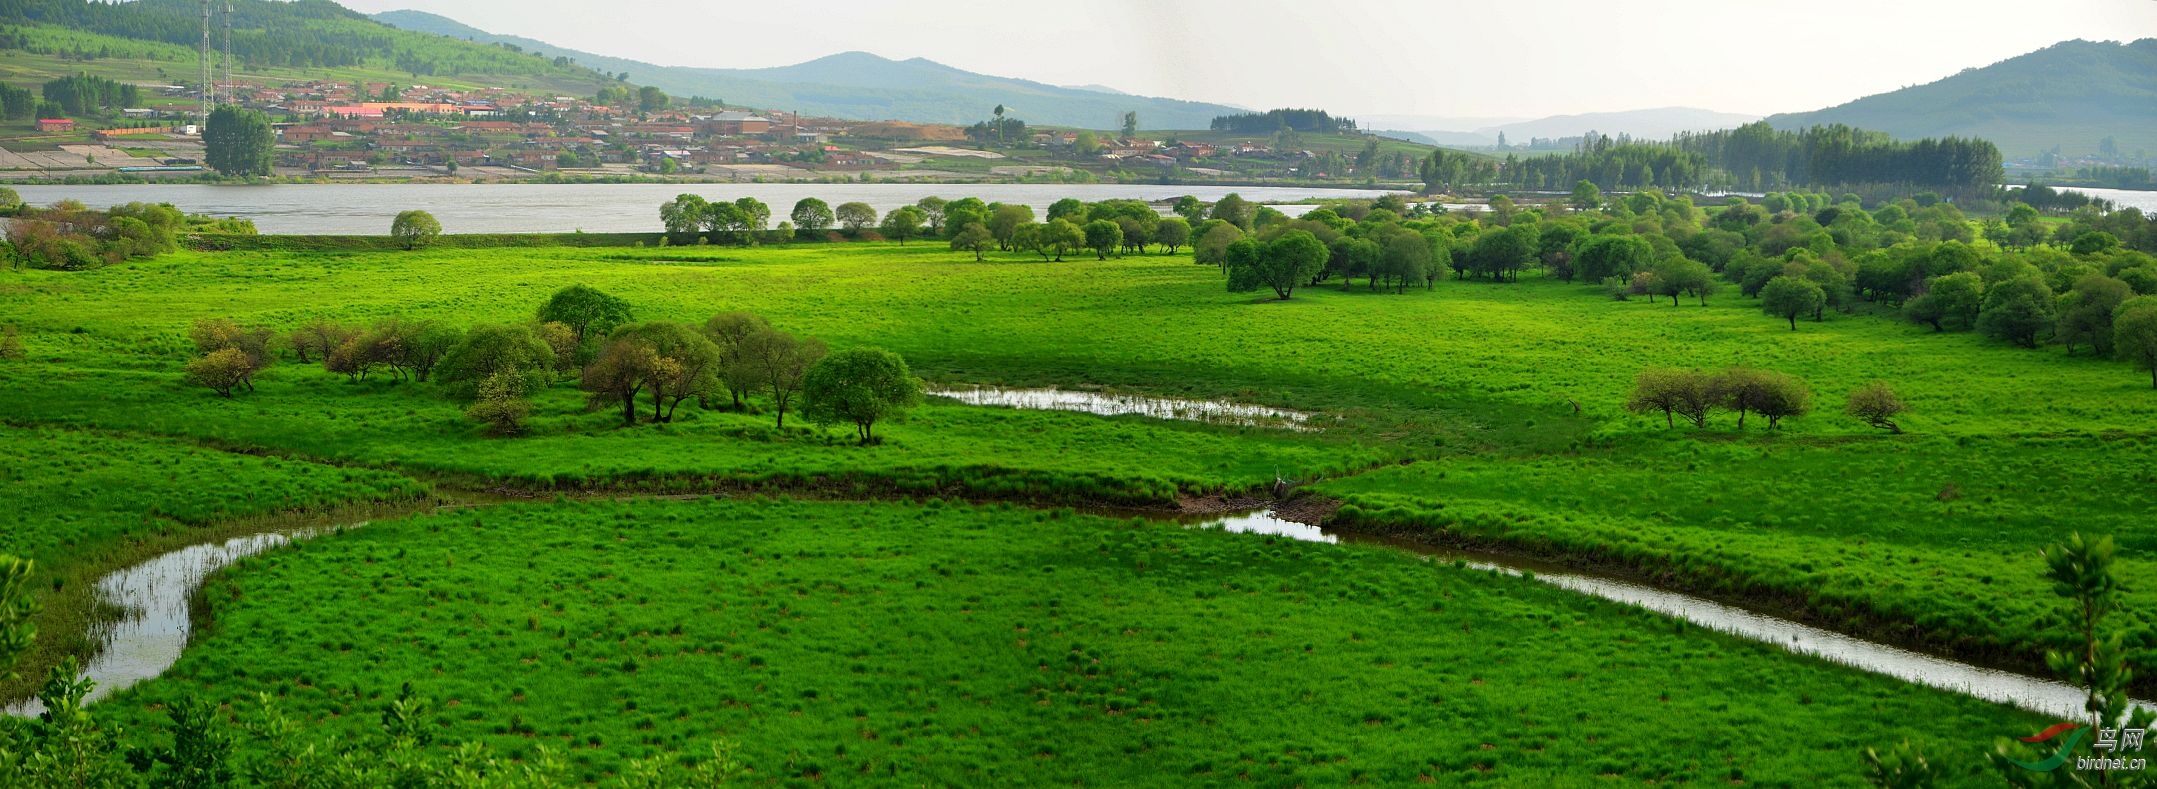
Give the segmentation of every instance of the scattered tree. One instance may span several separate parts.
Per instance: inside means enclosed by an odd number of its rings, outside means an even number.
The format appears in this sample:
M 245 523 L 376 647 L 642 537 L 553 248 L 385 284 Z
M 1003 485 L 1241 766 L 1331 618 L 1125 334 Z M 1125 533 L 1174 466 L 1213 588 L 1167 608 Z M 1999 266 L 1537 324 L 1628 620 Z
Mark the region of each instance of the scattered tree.
M 849 235 L 858 237 L 862 231 L 877 223 L 878 214 L 873 208 L 862 202 L 848 202 L 838 206 L 835 211 L 836 219 Z
M 2131 362 L 2137 367 L 2151 372 L 2153 389 L 2157 389 L 2157 296 L 2141 296 L 2122 302 L 2116 309 L 2112 324 L 2114 354 Z
M 923 210 L 913 206 L 902 206 L 885 215 L 879 227 L 881 233 L 885 238 L 897 241 L 903 246 L 907 238 L 920 234 L 925 218 Z
M 764 386 L 764 370 L 757 360 L 749 359 L 747 341 L 753 334 L 771 329 L 769 323 L 759 316 L 745 312 L 730 312 L 714 316 L 705 324 L 705 333 L 719 351 L 718 381 L 730 397 L 732 410 L 741 411 L 747 408 L 745 397 Z
M 793 208 L 790 217 L 794 226 L 801 231 L 814 233 L 828 230 L 836 220 L 834 212 L 826 202 L 818 198 L 810 197 L 798 201 Z
M 766 327 L 752 333 L 743 341 L 743 353 L 750 363 L 757 366 L 765 385 L 771 391 L 775 413 L 775 427 L 783 429 L 785 415 L 795 395 L 801 391 L 804 377 L 811 366 L 825 355 L 825 346 L 816 339 L 796 339 L 793 335 Z
M 849 422 L 855 425 L 859 442 L 864 445 L 876 442 L 873 430 L 876 422 L 894 417 L 920 402 L 923 396 L 923 383 L 913 376 L 905 362 L 898 354 L 875 348 L 853 348 L 833 353 L 816 362 L 807 372 L 803 379 L 804 415 L 819 423 Z
M 1092 249 L 1097 252 L 1097 260 L 1106 260 L 1108 253 L 1122 244 L 1124 236 L 1121 228 L 1115 221 L 1098 219 L 1088 222 L 1083 229 L 1083 242 L 1085 247 Z
M 979 223 L 970 223 L 958 231 L 951 239 L 950 246 L 953 251 L 971 251 L 977 263 L 982 261 L 984 251 L 995 244 L 995 239 L 989 231 Z
M 521 433 L 532 407 L 526 396 L 527 377 L 513 366 L 495 371 L 480 381 L 475 401 L 465 412 L 467 417 L 487 425 L 491 434 L 505 436 Z
M 1899 434 L 1901 430 L 1893 418 L 1908 410 L 1903 402 L 1885 381 L 1874 380 L 1853 391 L 1849 396 L 1845 412 L 1863 421 L 1869 426 Z
M 475 397 L 482 381 L 497 373 L 509 371 L 525 378 L 521 392 L 528 393 L 541 391 L 552 382 L 554 375 L 551 371 L 557 369 L 555 352 L 534 327 L 527 325 L 481 325 L 473 328 L 445 353 L 433 371 L 436 383 L 455 397 Z M 566 325 L 558 331 L 568 332 Z
M 1154 241 L 1164 247 L 1164 254 L 1173 255 L 1190 239 L 1191 225 L 1181 217 L 1166 217 L 1156 226 Z
M 1784 275 L 1774 277 L 1760 292 L 1763 311 L 1771 315 L 1786 318 L 1792 331 L 1796 331 L 1796 317 L 1815 312 L 1826 302 L 1826 295 L 1820 286 L 1803 278 Z
M 1261 245 L 1256 239 L 1245 239 L 1230 245 L 1228 289 L 1232 292 L 1249 292 L 1263 286 L 1271 288 L 1281 300 L 1288 300 L 1297 286 L 1317 276 L 1331 256 L 1328 248 L 1311 233 L 1303 230 L 1290 230 Z M 1243 245 L 1244 249 L 1239 255 L 1237 245 Z
M 274 157 L 275 134 L 267 115 L 258 110 L 227 105 L 219 107 L 208 115 L 203 133 L 206 163 L 211 168 L 228 177 L 270 176 Z

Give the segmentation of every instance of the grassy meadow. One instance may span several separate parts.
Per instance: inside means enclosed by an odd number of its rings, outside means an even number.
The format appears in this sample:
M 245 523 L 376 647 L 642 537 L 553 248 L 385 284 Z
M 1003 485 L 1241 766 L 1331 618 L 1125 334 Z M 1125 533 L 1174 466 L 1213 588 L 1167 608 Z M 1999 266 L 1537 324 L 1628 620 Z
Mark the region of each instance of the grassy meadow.
M 530 756 L 538 745 L 565 750 L 581 777 L 597 781 L 631 757 L 699 753 L 705 740 L 738 738 L 751 784 L 1184 786 L 1580 782 L 1852 785 L 1863 748 L 1915 738 L 1960 781 L 1976 774 L 1991 736 L 2041 726 L 2035 716 L 1813 661 L 1526 580 L 1420 561 L 1412 555 L 1002 506 L 777 500 L 516 505 L 383 522 L 254 559 L 211 582 L 203 595 L 217 624 L 166 676 L 114 699 L 124 724 L 149 727 L 156 706 L 190 693 L 236 704 L 264 692 L 338 736 L 368 731 L 397 676 L 411 678 L 442 738 L 485 742 L 499 753 Z
M 1970 782 L 1991 737 L 2037 730 L 2031 715 L 1828 665 L 1528 582 L 1425 563 L 1383 548 L 1308 545 L 1016 506 L 1169 505 L 1196 494 L 1257 492 L 1284 476 L 1343 502 L 1343 524 L 1614 569 L 1852 631 L 2029 669 L 2058 627 L 2036 550 L 2070 530 L 2114 534 L 2129 578 L 2156 570 L 2154 396 L 2144 375 L 2116 362 L 2025 350 L 1863 314 L 1789 326 L 1733 292 L 1675 306 L 1537 278 L 1506 284 L 1444 280 L 1400 296 L 1333 284 L 1299 288 L 1291 301 L 1225 292 L 1220 271 L 1179 256 L 972 256 L 922 242 L 736 247 L 185 251 L 84 272 L 0 271 L 0 322 L 18 326 L 27 359 L 0 368 L 0 455 L 33 463 L 31 502 L 56 513 L 13 550 L 40 558 L 74 541 L 118 541 L 192 522 L 461 490 L 567 494 L 559 500 L 393 520 L 245 562 L 205 589 L 207 631 L 168 676 L 118 696 L 116 715 L 144 729 L 164 702 L 188 693 L 228 702 L 270 692 L 333 732 L 365 727 L 406 678 L 436 702 L 440 730 L 514 754 L 552 743 L 595 780 L 644 755 L 695 752 L 711 737 L 739 738 L 760 782 L 1330 785 L 1491 778 L 1532 785 L 1602 774 L 1632 781 L 1853 785 L 1863 749 L 1909 739 Z M 232 400 L 182 382 L 191 321 L 219 317 L 286 331 L 318 316 L 358 325 L 393 316 L 468 325 L 527 321 L 551 292 L 577 283 L 623 298 L 641 319 L 687 322 L 742 309 L 839 349 L 869 344 L 899 352 L 932 385 L 1046 386 L 1255 403 L 1320 413 L 1312 432 L 967 406 L 932 399 L 864 448 L 841 429 L 684 405 L 673 423 L 625 428 L 565 381 L 537 395 L 529 436 L 492 438 L 434 385 L 346 378 L 285 360 Z M 1817 410 L 1772 432 L 1725 415 L 1698 431 L 1622 409 L 1642 368 L 1738 366 L 1784 371 L 1810 385 Z M 1843 396 L 1871 379 L 1889 379 L 1912 408 L 1893 437 L 1840 414 Z M 99 476 L 167 478 L 169 494 L 73 503 Z M 2129 585 L 2139 665 L 2150 667 L 2152 591 Z M 574 502 L 585 493 L 726 493 L 724 502 Z

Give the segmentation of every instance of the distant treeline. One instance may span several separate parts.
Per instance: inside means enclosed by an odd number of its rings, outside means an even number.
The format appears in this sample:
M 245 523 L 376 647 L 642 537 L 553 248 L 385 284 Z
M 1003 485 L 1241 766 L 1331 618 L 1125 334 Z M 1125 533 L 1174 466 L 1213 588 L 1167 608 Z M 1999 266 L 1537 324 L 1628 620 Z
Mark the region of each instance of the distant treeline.
M 1794 131 L 1777 131 L 1763 122 L 1754 122 L 1735 129 L 1679 135 L 1674 142 L 1677 148 L 1702 154 L 1710 164 L 1728 174 L 1729 185 L 1740 189 L 1766 189 L 1787 186 L 1836 186 L 1850 184 L 1898 184 L 1970 194 L 1986 191 L 2003 182 L 2002 156 L 1990 141 L 1952 136 L 1900 142 L 1885 134 L 1837 124 Z
M 42 85 L 43 98 L 69 115 L 91 114 L 102 110 L 140 106 L 142 102 L 139 87 L 102 77 L 79 74 L 48 81 Z
M 1777 131 L 1761 122 L 1730 130 L 1683 134 L 1668 142 L 1621 141 L 1591 134 L 1573 153 L 1523 159 L 1513 155 L 1497 160 L 1440 149 L 1428 154 L 1419 172 L 1429 191 L 1466 186 L 1504 184 L 1539 190 L 1565 190 L 1584 180 L 1606 190 L 1725 188 L 1760 190 L 1792 187 L 1835 188 L 1874 184 L 1935 190 L 1954 196 L 1989 194 L 2003 179 L 2002 157 L 1989 141 L 1952 137 L 1901 142 L 1882 134 L 1841 125 L 1815 127 L 1799 131 Z
M 388 28 L 327 0 L 271 2 L 264 0 L 232 0 L 231 49 L 248 67 L 295 67 L 308 68 L 394 65 L 398 70 L 417 75 L 503 70 L 534 74 L 571 68 L 539 56 Z M 75 0 L 0 0 L 0 23 L 49 25 L 122 38 L 157 42 L 193 48 L 200 44 L 202 7 L 198 0 L 138 0 L 116 3 Z M 596 72 L 574 69 L 597 78 Z
M 1299 109 L 1275 109 L 1260 113 L 1248 113 L 1219 116 L 1211 121 L 1210 128 L 1215 131 L 1269 134 L 1285 130 L 1311 133 L 1334 132 L 1352 132 L 1356 130 L 1354 119 L 1336 118 L 1321 110 Z

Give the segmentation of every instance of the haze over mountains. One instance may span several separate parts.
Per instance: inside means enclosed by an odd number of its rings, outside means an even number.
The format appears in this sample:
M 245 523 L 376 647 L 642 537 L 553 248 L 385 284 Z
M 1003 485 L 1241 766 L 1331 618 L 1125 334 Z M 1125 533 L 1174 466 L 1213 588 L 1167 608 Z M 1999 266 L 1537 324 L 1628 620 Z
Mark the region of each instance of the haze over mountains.
M 995 105 L 1004 104 L 1013 116 L 1035 124 L 1115 129 L 1125 111 L 1136 111 L 1147 128 L 1203 129 L 1214 116 L 1244 111 L 1227 105 L 1131 95 L 1094 86 L 1075 88 L 972 73 L 920 58 L 896 61 L 863 52 L 844 52 L 789 66 L 754 69 L 672 67 L 571 49 L 532 39 L 492 34 L 435 14 L 406 10 L 372 15 L 377 21 L 408 30 L 434 33 L 486 43 L 507 43 L 552 57 L 567 56 L 582 65 L 613 73 L 628 72 L 632 84 L 656 86 L 674 95 L 707 97 L 737 105 L 853 119 L 892 120 L 967 125 L 987 118 Z
M 1939 81 L 1867 97 L 1818 111 L 1770 115 L 1768 122 L 1782 129 L 1837 122 L 1882 131 L 1903 138 L 1950 135 L 1981 137 L 1993 141 L 2007 157 L 2035 156 L 2058 145 L 2068 155 L 2096 152 L 2104 137 L 2113 137 L 2119 152 L 2157 151 L 2157 39 L 2143 39 L 2128 43 L 2069 41 L 1980 68 L 1970 68 Z
M 628 72 L 630 83 L 654 85 L 672 94 L 705 96 L 738 105 L 844 118 L 966 124 L 981 120 L 999 103 L 1031 124 L 1114 129 L 1124 111 L 1137 111 L 1143 129 L 1204 129 L 1215 116 L 1254 109 L 1223 104 L 1133 95 L 1100 85 L 1070 87 L 973 73 L 920 58 L 896 61 L 865 52 L 844 52 L 789 66 L 749 69 L 673 67 L 570 49 L 528 38 L 493 34 L 432 13 L 404 10 L 372 15 L 375 20 L 401 28 L 487 43 L 506 43 L 611 73 Z M 2009 158 L 2034 156 L 2058 146 L 2064 154 L 2092 153 L 2109 136 L 2120 154 L 2157 149 L 2157 38 L 2125 44 L 2071 41 L 1942 79 L 1818 110 L 1771 115 L 1765 120 L 1779 129 L 1839 122 L 1907 138 L 1950 135 L 1982 137 L 1994 141 Z M 1523 146 L 1532 139 L 1576 137 L 1587 131 L 1662 140 L 1680 132 L 1731 128 L 1760 118 L 1688 106 L 1555 116 L 1538 119 L 1369 114 L 1355 115 L 1362 127 L 1444 146 L 1490 146 L 1504 133 L 1507 143 Z

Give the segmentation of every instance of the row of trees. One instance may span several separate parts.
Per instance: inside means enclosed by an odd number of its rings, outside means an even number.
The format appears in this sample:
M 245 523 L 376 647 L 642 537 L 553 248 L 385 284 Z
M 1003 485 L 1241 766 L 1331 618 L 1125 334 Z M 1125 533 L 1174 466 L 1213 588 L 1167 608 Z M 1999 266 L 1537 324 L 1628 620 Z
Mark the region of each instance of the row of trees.
M 753 395 L 768 395 L 777 428 L 783 429 L 787 413 L 794 409 L 818 423 L 852 424 L 861 443 L 876 442 L 875 425 L 921 402 L 924 387 L 898 355 L 870 347 L 829 353 L 821 342 L 780 331 L 760 317 L 740 312 L 717 315 L 698 328 L 667 321 L 636 322 L 627 302 L 580 284 L 554 293 L 527 324 L 480 325 L 467 331 L 436 321 L 389 317 L 363 327 L 316 318 L 281 336 L 264 327 L 243 327 L 227 319 L 198 320 L 189 333 L 199 356 L 185 367 L 188 381 L 230 398 L 237 391 L 253 391 L 255 375 L 275 362 L 278 346 L 286 347 L 299 363 L 315 363 L 356 383 L 385 373 L 400 381 L 435 382 L 448 395 L 469 401 L 467 415 L 502 436 L 522 432 L 533 407 L 529 398 L 565 379 L 575 379 L 592 409 L 619 407 L 624 425 L 671 422 L 682 403 L 694 400 L 702 409 L 748 411 Z
M 1705 428 L 1717 410 L 1736 413 L 1738 429 L 1742 430 L 1749 413 L 1766 419 L 1768 429 L 1780 429 L 1782 419 L 1800 417 L 1812 412 L 1812 393 L 1803 381 L 1781 372 L 1734 366 L 1720 372 L 1666 368 L 1642 370 L 1624 408 L 1640 414 L 1662 413 L 1668 427 L 1675 427 L 1675 418 L 1683 416 L 1697 428 Z M 1850 392 L 1844 412 L 1872 427 L 1901 433 L 1894 419 L 1908 409 L 1898 395 L 1883 381 L 1872 381 Z
M 1686 189 L 1713 185 L 1749 190 L 1889 184 L 1902 188 L 1935 189 L 1955 195 L 1975 197 L 1992 194 L 2005 176 L 1998 148 L 1986 140 L 1951 137 L 1898 142 L 1885 134 L 1836 125 L 1779 132 L 1761 121 L 1730 130 L 1682 134 L 1667 142 L 1619 140 L 1591 134 L 1571 153 L 1552 156 L 1496 159 L 1440 149 L 1428 153 L 1418 171 L 1427 193 L 1480 185 L 1509 184 L 1529 189 L 1555 190 L 1585 179 L 1604 189 Z
M 127 203 L 100 212 L 70 199 L 46 208 L 22 207 L 11 190 L 1 190 L 0 202 L 17 203 L 14 219 L 8 223 L 5 248 L 0 250 L 10 266 L 62 270 L 84 270 L 136 258 L 150 257 L 177 249 L 177 237 L 186 233 L 254 234 L 252 222 L 185 215 L 169 204 Z

